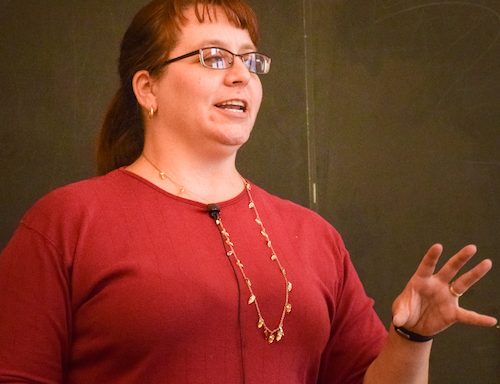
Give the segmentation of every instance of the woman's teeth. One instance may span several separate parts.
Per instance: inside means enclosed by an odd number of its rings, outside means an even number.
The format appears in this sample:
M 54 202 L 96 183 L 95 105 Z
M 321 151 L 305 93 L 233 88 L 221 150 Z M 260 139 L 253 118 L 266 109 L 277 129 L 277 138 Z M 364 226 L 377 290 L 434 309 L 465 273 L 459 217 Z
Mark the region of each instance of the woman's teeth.
M 242 112 L 246 111 L 246 107 L 244 102 L 239 100 L 230 100 L 217 104 L 216 106 L 223 109 L 231 110 L 237 112 Z

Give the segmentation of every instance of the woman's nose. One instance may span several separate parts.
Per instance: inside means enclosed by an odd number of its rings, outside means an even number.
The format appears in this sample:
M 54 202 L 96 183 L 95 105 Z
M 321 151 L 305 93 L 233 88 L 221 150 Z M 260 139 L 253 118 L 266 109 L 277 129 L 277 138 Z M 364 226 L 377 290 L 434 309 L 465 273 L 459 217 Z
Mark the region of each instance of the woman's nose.
M 243 62 L 241 58 L 235 55 L 232 66 L 227 70 L 226 81 L 231 85 L 239 85 L 237 84 L 246 85 L 251 78 L 251 74 L 249 70 Z

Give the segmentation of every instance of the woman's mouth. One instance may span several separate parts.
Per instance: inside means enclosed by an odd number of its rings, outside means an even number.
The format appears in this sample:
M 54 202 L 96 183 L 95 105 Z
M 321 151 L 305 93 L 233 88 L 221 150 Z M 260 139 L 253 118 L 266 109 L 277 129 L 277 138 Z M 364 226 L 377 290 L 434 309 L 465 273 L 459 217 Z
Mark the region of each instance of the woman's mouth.
M 242 100 L 238 100 L 234 99 L 235 100 L 228 100 L 214 105 L 218 108 L 219 108 L 230 111 L 241 113 L 246 112 L 247 108 L 246 102 Z

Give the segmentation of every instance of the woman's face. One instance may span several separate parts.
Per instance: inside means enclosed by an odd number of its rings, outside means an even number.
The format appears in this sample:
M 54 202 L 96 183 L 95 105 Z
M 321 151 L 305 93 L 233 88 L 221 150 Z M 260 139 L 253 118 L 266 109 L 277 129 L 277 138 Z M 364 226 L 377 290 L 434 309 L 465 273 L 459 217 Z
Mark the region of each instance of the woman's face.
M 158 113 L 155 117 L 169 140 L 175 140 L 176 145 L 184 145 L 187 150 L 208 151 L 207 154 L 235 153 L 239 147 L 248 140 L 260 106 L 262 97 L 262 87 L 258 75 L 249 72 L 240 59 L 236 57 L 231 68 L 216 70 L 203 67 L 197 55 L 168 64 L 155 86 L 157 98 Z M 181 29 L 177 45 L 169 54 L 170 59 L 201 48 L 214 46 L 224 48 L 236 54 L 240 54 L 257 50 L 247 31 L 233 26 L 228 20 L 222 9 L 217 9 L 217 20 L 199 23 L 194 14 L 194 9 L 189 9 L 186 13 L 188 21 Z

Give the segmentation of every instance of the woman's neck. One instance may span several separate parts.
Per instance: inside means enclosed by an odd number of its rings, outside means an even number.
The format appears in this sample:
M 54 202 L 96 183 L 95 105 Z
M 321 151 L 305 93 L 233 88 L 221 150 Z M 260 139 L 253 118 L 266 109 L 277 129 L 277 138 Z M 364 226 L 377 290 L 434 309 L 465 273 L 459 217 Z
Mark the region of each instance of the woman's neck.
M 208 204 L 228 200 L 238 195 L 244 188 L 244 183 L 235 166 L 235 156 L 210 160 L 184 156 L 177 153 L 167 152 L 159 152 L 145 147 L 142 155 L 126 169 L 137 174 L 170 193 L 188 199 Z

